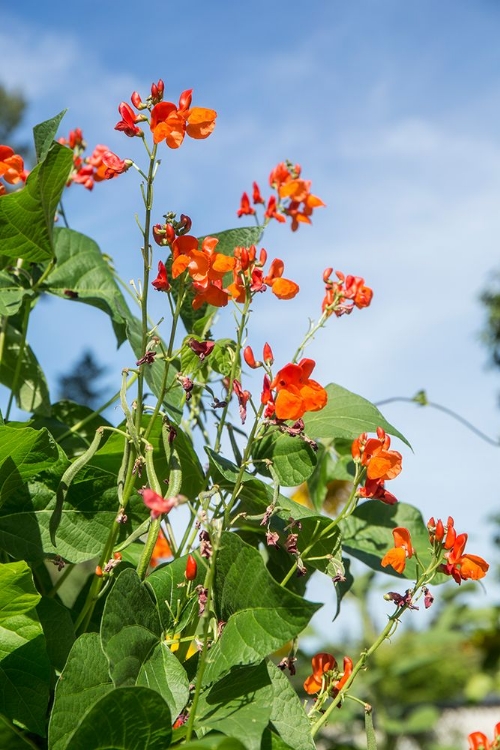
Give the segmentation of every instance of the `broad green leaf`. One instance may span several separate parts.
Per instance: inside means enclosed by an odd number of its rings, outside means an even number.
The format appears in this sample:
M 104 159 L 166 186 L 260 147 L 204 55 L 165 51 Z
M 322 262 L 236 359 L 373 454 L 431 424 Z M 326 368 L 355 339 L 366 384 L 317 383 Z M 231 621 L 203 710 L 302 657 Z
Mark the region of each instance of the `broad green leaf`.
M 42 262 L 50 260 L 54 257 L 53 238 L 53 228 L 56 209 L 73 163 L 73 154 L 69 149 L 59 144 L 54 143 L 43 160 L 31 172 L 24 187 L 19 191 L 3 196 L 0 205 L 0 239 L 2 255 L 14 258 L 19 258 L 31 262 Z
M 142 583 L 134 570 L 126 569 L 117 578 L 110 594 L 107 599 L 101 625 L 101 641 L 102 647 L 109 661 L 109 671 L 115 687 L 135 684 L 141 667 L 160 640 L 161 634 L 160 620 L 154 603 L 147 589 Z
M 201 694 L 197 715 L 197 727 L 214 729 L 244 742 L 248 750 L 260 750 L 262 734 L 270 719 L 273 696 L 273 687 L 265 663 L 252 666 L 244 666 L 232 669 L 231 673 Z
M 397 429 L 387 422 L 378 409 L 369 401 L 336 384 L 329 384 L 326 388 L 328 395 L 328 403 L 321 411 L 307 413 L 304 417 L 306 435 L 316 439 L 321 438 L 327 439 L 342 438 L 353 440 L 363 432 L 375 432 L 379 425 L 389 434 L 397 437 L 410 447 L 409 442 Z
M 126 338 L 126 322 L 131 316 L 122 293 L 115 279 L 113 271 L 95 242 L 85 235 L 67 228 L 58 228 L 54 230 L 55 248 L 57 263 L 47 279 L 45 289 L 52 294 L 68 300 L 68 303 L 81 302 L 100 309 L 110 317 L 119 347 Z
M 123 687 L 108 693 L 93 705 L 83 718 L 65 746 L 65 750 L 138 750 L 165 750 L 169 746 L 172 733 L 171 725 L 172 721 L 168 706 L 157 692 L 143 687 Z
M 42 626 L 46 641 L 46 648 L 51 663 L 54 668 L 59 671 L 63 669 L 75 639 L 75 634 L 72 620 L 70 610 L 55 599 L 44 596 L 37 605 L 36 610 Z
M 274 693 L 271 710 L 270 720 L 283 741 L 294 750 L 315 750 L 316 746 L 312 738 L 309 720 L 295 690 L 292 686 L 287 676 L 277 667 L 272 662 L 268 661 L 267 666 L 268 673 L 272 683 Z
M 265 461 L 271 461 L 279 482 L 282 486 L 289 487 L 296 486 L 309 478 L 313 472 L 317 462 L 316 455 L 313 449 L 298 437 L 293 437 L 275 431 L 256 443 L 252 459 L 259 473 L 270 476 Z
M 54 117 L 37 125 L 33 128 L 34 142 L 36 155 L 39 162 L 44 160 L 52 146 L 60 124 L 67 110 L 65 109 Z
M 181 352 L 181 370 L 184 375 L 196 375 L 203 369 L 205 375 L 209 367 L 224 376 L 229 376 L 236 356 L 236 343 L 231 339 L 219 339 L 214 342 L 214 346 L 207 359 L 202 359 L 189 347 L 189 341 L 193 339 L 197 341 L 204 340 L 198 336 L 189 335 L 184 340 Z M 235 374 L 237 379 L 240 375 L 240 369 L 238 368 Z
M 290 745 L 284 742 L 282 738 L 268 727 L 267 727 L 264 732 L 262 739 L 261 750 L 293 750 Z
M 56 686 L 54 705 L 52 710 L 49 728 L 49 750 L 63 750 L 71 747 L 68 743 L 68 739 L 87 711 L 114 688 L 108 673 L 108 662 L 101 648 L 99 636 L 95 633 L 88 633 L 79 637 L 72 647 L 66 665 Z
M 210 650 L 211 659 L 205 673 L 205 684 L 212 682 L 236 666 L 255 664 L 299 634 L 306 626 L 319 605 L 309 602 L 283 588 L 270 575 L 258 550 L 244 543 L 235 533 L 222 533 L 221 546 L 217 555 L 214 594 L 218 619 L 227 623 L 218 642 Z
M 198 609 L 198 603 L 196 595 L 186 602 L 186 589 L 184 585 L 185 581 L 184 571 L 185 572 L 187 555 L 174 560 L 167 565 L 156 568 L 147 578 L 147 583 L 153 590 L 161 620 L 163 630 L 168 631 L 176 630 L 180 632 L 190 619 L 194 608 Z M 193 583 L 193 587 L 199 584 L 203 584 L 204 574 L 202 566 L 198 565 L 197 579 Z M 176 612 L 180 612 L 180 617 L 177 622 L 176 618 Z
M 189 694 L 189 681 L 185 670 L 179 661 L 169 648 L 164 642 L 159 642 L 148 659 L 142 664 L 136 681 L 137 685 L 148 687 L 161 695 L 167 704 L 174 719 L 179 715 L 188 702 Z
M 14 730 L 14 726 L 8 723 L 6 718 L 0 716 L 0 747 L 4 750 L 33 750 L 33 745 L 29 737 L 23 738 L 17 726 Z
M 0 566 L 0 713 L 29 730 L 45 737 L 45 719 L 49 695 L 51 670 L 42 629 L 37 617 L 35 607 L 40 597 L 34 586 L 31 571 L 25 562 L 5 563 Z
M 341 529 L 343 540 L 343 549 L 350 554 L 364 562 L 371 569 L 393 575 L 399 578 L 415 579 L 415 564 L 413 559 L 408 559 L 404 573 L 400 576 L 390 565 L 383 569 L 379 563 L 388 550 L 394 546 L 392 529 L 401 526 L 409 529 L 413 545 L 424 565 L 430 562 L 429 543 L 429 535 L 419 510 L 410 505 L 399 502 L 394 505 L 388 505 L 376 500 L 370 500 L 359 505 L 352 515 L 341 523 Z M 441 583 L 449 577 L 440 574 L 433 580 L 433 584 Z
M 201 739 L 190 742 L 182 746 L 183 750 L 247 750 L 244 744 L 234 737 L 227 737 L 218 733 L 211 733 Z
M 5 338 L 2 359 L 0 363 L 0 383 L 14 392 L 17 406 L 21 409 L 28 412 L 35 412 L 45 415 L 50 414 L 50 400 L 48 388 L 45 376 L 31 348 L 27 343 L 23 343 L 21 332 L 8 323 L 5 332 Z M 17 380 L 16 373 L 20 357 L 21 364 Z M 2 200 L 11 196 L 4 196 Z
M 70 487 L 62 510 L 61 521 L 57 531 L 56 548 L 52 545 L 49 526 L 52 513 L 56 505 L 56 491 L 58 482 L 44 476 L 26 483 L 20 480 L 17 470 L 7 475 L 7 488 L 10 492 L 1 493 L 4 499 L 0 512 L 0 544 L 10 555 L 34 561 L 50 555 L 59 555 L 69 562 L 76 563 L 91 559 L 101 552 L 109 534 L 109 530 L 116 517 L 119 507 L 116 484 L 116 476 L 93 466 L 85 466 L 77 475 Z M 120 542 L 148 517 L 141 497 L 133 493 L 127 509 L 127 522 L 120 527 Z M 10 465 L 7 458 L 0 472 Z M 33 432 L 37 435 L 44 434 L 43 430 Z M 22 436 L 23 430 L 12 430 Z
M 100 415 L 94 413 L 90 407 L 84 406 L 68 400 L 62 400 L 51 405 L 51 416 L 47 417 L 36 415 L 27 423 L 9 423 L 9 426 L 15 426 L 21 429 L 28 426 L 36 429 L 47 428 L 69 458 L 73 458 L 86 450 L 94 438 L 96 430 L 101 426 L 111 426 L 109 421 Z M 83 420 L 87 420 L 92 414 L 92 418 L 83 425 L 78 427 L 77 431 L 72 432 L 63 439 L 61 439 L 63 435 L 69 432 L 70 428 L 80 424 Z M 103 444 L 106 439 L 108 433 L 104 433 Z
M 25 289 L 19 281 L 19 278 L 13 275 L 6 270 L 0 271 L 0 316 L 11 316 L 16 314 L 19 310 L 25 296 L 32 296 L 33 292 L 29 289 Z

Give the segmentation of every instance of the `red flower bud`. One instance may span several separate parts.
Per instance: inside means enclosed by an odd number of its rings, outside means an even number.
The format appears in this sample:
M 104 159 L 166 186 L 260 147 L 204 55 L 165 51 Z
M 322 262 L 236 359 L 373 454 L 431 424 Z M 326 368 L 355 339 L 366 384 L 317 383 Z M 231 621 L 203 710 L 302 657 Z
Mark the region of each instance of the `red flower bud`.
M 194 557 L 190 553 L 187 559 L 185 572 L 185 576 L 188 581 L 191 581 L 195 579 L 197 575 L 197 563 Z
M 252 348 L 248 346 L 244 348 L 243 354 L 244 360 L 248 366 L 254 369 L 258 368 L 259 366 L 255 359 Z
M 331 274 L 332 274 L 333 270 L 333 268 L 326 268 L 323 273 L 323 281 L 325 284 L 329 282 Z
M 137 91 L 134 91 L 131 96 L 131 101 L 134 107 L 135 107 L 140 110 L 142 103 L 142 101 L 140 95 Z
M 265 363 L 269 366 L 273 364 L 274 360 L 274 356 L 271 348 L 267 341 L 264 345 L 263 350 L 263 359 Z

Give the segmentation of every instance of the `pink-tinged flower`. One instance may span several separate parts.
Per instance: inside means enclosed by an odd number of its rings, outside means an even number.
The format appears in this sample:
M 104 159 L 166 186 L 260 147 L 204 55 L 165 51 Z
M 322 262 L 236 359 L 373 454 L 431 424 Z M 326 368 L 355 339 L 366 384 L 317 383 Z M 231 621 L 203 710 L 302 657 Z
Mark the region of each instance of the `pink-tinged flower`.
M 168 280 L 166 267 L 162 261 L 159 261 L 158 266 L 158 274 L 155 280 L 151 282 L 153 287 L 158 291 L 163 291 L 168 292 L 171 288 Z
M 127 171 L 133 163 L 129 160 L 122 160 L 116 154 L 109 150 L 106 146 L 97 145 L 92 154 L 88 159 L 88 163 L 94 167 L 94 180 L 97 182 L 111 179 Z
M 135 114 L 130 105 L 125 102 L 121 102 L 118 108 L 120 114 L 122 118 L 115 126 L 116 130 L 123 132 L 130 137 L 139 136 L 143 136 L 143 132 L 137 125 L 138 122 L 144 121 L 144 116 Z
M 243 390 L 240 381 L 234 378 L 233 383 L 233 390 L 237 397 L 239 405 L 239 410 L 241 419 L 243 424 L 245 423 L 247 410 L 246 408 L 248 402 L 251 397 L 251 393 L 247 390 Z
M 141 491 L 143 498 L 144 504 L 149 508 L 151 512 L 150 514 L 152 519 L 156 519 L 162 515 L 167 514 L 175 507 L 179 504 L 179 500 L 177 496 L 166 498 L 164 498 L 151 489 L 147 488 Z

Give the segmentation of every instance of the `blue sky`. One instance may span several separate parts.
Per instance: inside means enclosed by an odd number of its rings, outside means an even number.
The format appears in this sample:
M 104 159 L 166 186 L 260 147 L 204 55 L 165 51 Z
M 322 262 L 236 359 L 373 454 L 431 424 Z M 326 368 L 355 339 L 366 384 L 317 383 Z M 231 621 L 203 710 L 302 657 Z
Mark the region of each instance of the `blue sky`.
M 30 102 L 27 126 L 69 107 L 62 132 L 81 126 L 90 147 L 103 142 L 122 156 L 140 156 L 137 143 L 114 131 L 118 104 L 135 89 L 146 95 L 152 81 L 164 78 L 167 98 L 176 101 L 182 89 L 194 88 L 194 105 L 215 108 L 219 114 L 216 130 L 207 141 L 188 140 L 176 153 L 164 148 L 161 179 L 155 189 L 159 220 L 168 209 L 191 214 L 197 235 L 238 225 L 235 214 L 241 193 L 255 179 L 264 185 L 271 167 L 287 158 L 299 163 L 328 208 L 315 211 L 312 225 L 292 234 L 288 227 L 273 226 L 263 241 L 270 254 L 284 259 L 288 276 L 300 282 L 302 293 L 294 302 L 279 302 L 268 294 L 256 313 L 249 341 L 257 351 L 266 339 L 273 343 L 277 362 L 288 362 L 322 299 L 322 269 L 329 266 L 364 277 L 375 293 L 371 308 L 331 322 L 307 351 L 317 362 L 315 377 L 323 383 L 334 381 L 374 401 L 426 389 L 430 399 L 458 412 L 495 438 L 498 433 L 498 373 L 486 368 L 487 354 L 478 341 L 484 318 L 478 298 L 492 270 L 500 266 L 500 48 L 498 44 L 500 5 L 494 0 L 403 3 L 397 0 L 291 2 L 284 4 L 214 2 L 122 4 L 81 1 L 77 13 L 62 2 L 26 2 L 2 11 L 0 39 L 4 62 L 1 78 L 5 85 L 22 88 Z M 400 499 L 420 506 L 425 517 L 454 515 L 458 531 L 470 530 L 470 552 L 484 553 L 491 528 L 485 519 L 498 508 L 498 452 L 438 412 L 397 404 L 386 407 L 383 414 L 409 438 L 415 453 L 404 448 L 404 471 L 391 488 Z M 73 187 L 65 202 L 72 226 L 96 239 L 126 280 L 140 275 L 139 244 L 133 214 L 141 209 L 137 180 L 132 171 L 120 179 L 97 186 L 92 194 Z M 99 313 L 53 300 L 37 309 L 28 337 L 52 380 L 68 368 L 89 345 L 116 378 L 133 361 L 125 346 L 116 353 L 110 327 Z M 155 296 L 153 318 L 163 315 L 161 295 Z M 220 331 L 231 333 L 231 321 L 227 315 Z M 249 380 L 245 386 L 256 391 L 261 383 Z

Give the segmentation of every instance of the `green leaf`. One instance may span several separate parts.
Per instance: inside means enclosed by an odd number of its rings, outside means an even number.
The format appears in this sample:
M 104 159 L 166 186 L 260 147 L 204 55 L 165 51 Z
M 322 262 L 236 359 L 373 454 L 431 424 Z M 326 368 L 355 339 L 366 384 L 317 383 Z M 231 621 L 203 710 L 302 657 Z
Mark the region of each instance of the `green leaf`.
M 5 717 L 0 717 L 0 747 L 4 750 L 33 750 L 33 745 L 29 738 L 24 739 L 20 732 L 19 728 L 14 729 L 12 725 L 8 723 Z
M 397 437 L 410 447 L 409 442 L 397 429 L 387 422 L 378 409 L 372 403 L 340 386 L 335 384 L 329 384 L 326 388 L 328 395 L 328 403 L 321 411 L 307 413 L 304 417 L 306 435 L 315 438 L 342 438 L 353 440 L 363 432 L 375 432 L 380 425 L 387 433 Z
M 9 389 L 14 391 L 17 406 L 21 409 L 28 412 L 35 412 L 46 415 L 50 414 L 50 397 L 45 376 L 30 346 L 26 343 L 22 347 L 22 334 L 11 325 L 7 324 L 5 332 L 5 338 L 3 354 L 0 364 L 0 383 Z M 20 356 L 22 358 L 20 372 L 16 381 L 15 376 Z M 11 196 L 4 196 L 3 200 Z
M 172 734 L 170 710 L 159 694 L 152 690 L 142 687 L 124 687 L 108 693 L 92 706 L 80 722 L 67 744 L 63 747 L 68 750 L 130 750 L 165 750 L 169 746 Z
M 96 430 L 102 426 L 111 426 L 110 422 L 100 415 L 94 413 L 93 409 L 68 400 L 62 400 L 51 405 L 51 417 L 44 417 L 36 414 L 28 423 L 15 423 L 9 422 L 9 426 L 15 426 L 22 429 L 27 426 L 38 430 L 45 427 L 53 436 L 69 458 L 73 458 L 86 450 L 94 438 Z M 68 433 L 71 428 L 85 420 L 92 415 L 91 419 L 61 440 L 63 434 Z M 108 433 L 104 433 L 103 444 L 106 437 Z
M 190 742 L 182 746 L 183 750 L 248 750 L 240 741 L 233 737 L 229 737 L 213 732 L 201 739 Z
M 161 695 L 167 704 L 174 718 L 178 716 L 189 700 L 189 681 L 185 670 L 179 661 L 164 642 L 159 642 L 148 659 L 142 664 L 136 681 L 137 685 L 148 687 Z
M 92 466 L 85 466 L 77 475 L 70 487 L 63 506 L 60 526 L 57 531 L 57 547 L 51 545 L 49 524 L 51 515 L 56 505 L 56 492 L 59 480 L 67 464 L 62 452 L 44 429 L 39 431 L 28 428 L 24 430 L 0 427 L 0 439 L 7 429 L 12 440 L 3 450 L 14 452 L 0 465 L 0 484 L 2 503 L 0 510 L 0 546 L 13 556 L 35 561 L 49 555 L 58 554 L 66 560 L 74 563 L 82 562 L 100 554 L 109 534 L 109 529 L 115 518 L 119 507 L 116 484 L 116 475 Z M 132 494 L 127 512 L 128 521 L 120 527 L 120 542 L 144 521 L 148 514 L 142 499 L 136 494 Z
M 199 702 L 196 726 L 202 728 L 208 727 L 245 742 L 247 750 L 260 750 L 262 734 L 270 719 L 273 696 L 273 688 L 265 663 L 261 663 L 255 666 L 244 666 L 232 669 L 229 674 L 202 694 Z
M 27 179 L 25 187 L 16 192 L 3 196 L 0 205 L 0 239 L 2 255 L 14 258 L 19 258 L 31 262 L 42 262 L 50 260 L 54 257 L 53 238 L 53 228 L 56 209 L 73 163 L 73 154 L 69 149 L 55 142 L 46 155 L 45 159 L 34 168 Z
M 52 146 L 60 124 L 67 110 L 65 109 L 54 117 L 37 125 L 33 128 L 34 142 L 36 155 L 39 162 L 44 160 Z
M 87 711 L 113 689 L 112 683 L 108 673 L 108 662 L 101 648 L 99 636 L 95 633 L 87 633 L 79 637 L 71 649 L 66 665 L 56 686 L 54 705 L 52 710 L 49 728 L 49 750 L 63 750 L 71 747 L 68 743 L 69 738 Z
M 75 635 L 72 618 L 69 610 L 55 599 L 43 596 L 38 604 L 36 610 L 45 635 L 47 652 L 51 663 L 54 668 L 59 671 L 63 669 L 75 639 Z
M 186 603 L 185 598 L 185 587 L 180 585 L 185 583 L 185 573 L 187 555 L 174 560 L 167 565 L 156 568 L 147 578 L 147 582 L 154 592 L 163 630 L 180 632 L 190 619 L 194 608 L 199 608 L 196 595 Z M 204 576 L 201 565 L 199 565 L 197 578 L 192 585 L 202 584 Z M 181 613 L 178 622 L 175 616 L 177 612 Z
M 115 279 L 113 271 L 95 242 L 85 235 L 67 228 L 58 228 L 54 230 L 55 248 L 57 263 L 48 277 L 45 287 L 46 291 L 72 302 L 80 302 L 98 308 L 109 316 L 113 326 L 118 346 L 126 339 L 126 322 L 131 316 L 123 295 Z M 68 296 L 67 291 L 78 294 L 76 298 Z
M 393 528 L 402 526 L 410 530 L 413 545 L 424 565 L 430 562 L 429 547 L 429 535 L 419 510 L 410 505 L 399 502 L 394 505 L 388 505 L 376 500 L 370 500 L 359 505 L 351 516 L 341 522 L 341 529 L 343 540 L 343 547 L 345 551 L 364 562 L 371 569 L 401 578 L 415 579 L 415 565 L 413 559 L 408 560 L 403 574 L 399 574 L 390 566 L 382 569 L 380 562 L 388 550 L 394 546 L 394 540 L 391 532 Z M 449 578 L 438 573 L 432 584 L 441 583 Z
M 289 680 L 283 672 L 271 662 L 267 661 L 268 674 L 272 682 L 274 693 L 271 710 L 270 720 L 281 738 L 294 750 L 315 750 L 316 746 L 311 735 L 310 724 L 305 712 L 303 706 Z
M 32 296 L 33 292 L 29 289 L 25 289 L 19 281 L 18 277 L 14 276 L 5 269 L 0 272 L 0 316 L 11 316 L 16 314 L 19 310 L 25 296 Z
M 258 550 L 245 543 L 234 533 L 222 533 L 221 546 L 217 556 L 214 595 L 218 619 L 227 623 L 219 640 L 211 650 L 211 660 L 205 672 L 205 684 L 212 682 L 235 666 L 254 664 L 282 646 L 303 630 L 320 605 L 309 602 L 283 588 L 270 575 Z
M 313 472 L 317 462 L 316 454 L 312 448 L 297 437 L 293 437 L 275 431 L 256 443 L 253 453 L 252 459 L 259 473 L 270 476 L 269 472 L 266 467 L 265 461 L 271 461 L 281 486 L 294 487 L 307 480 Z
M 40 597 L 34 586 L 31 571 L 25 561 L 0 565 L 0 713 L 29 730 L 45 737 L 45 719 L 48 701 L 51 670 L 42 629 L 37 617 L 35 607 Z
M 158 614 L 152 598 L 134 570 L 126 569 L 118 576 L 110 594 L 107 599 L 101 625 L 101 641 L 102 647 L 109 661 L 109 671 L 115 687 L 134 685 L 141 667 L 160 640 L 161 628 Z

